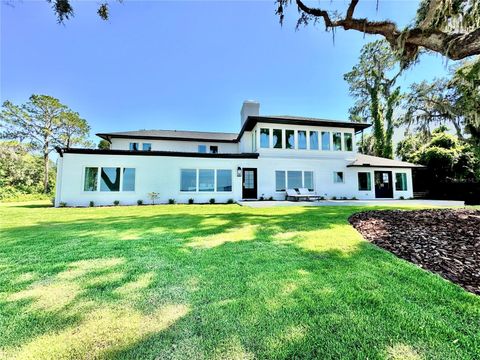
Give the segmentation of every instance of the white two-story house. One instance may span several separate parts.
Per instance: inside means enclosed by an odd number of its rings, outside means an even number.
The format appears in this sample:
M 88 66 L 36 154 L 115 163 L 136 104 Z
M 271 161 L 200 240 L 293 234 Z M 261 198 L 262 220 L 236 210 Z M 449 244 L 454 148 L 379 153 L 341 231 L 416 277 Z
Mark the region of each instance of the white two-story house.
M 241 110 L 241 127 L 239 133 L 226 133 L 162 130 L 145 130 L 96 134 L 111 143 L 110 150 L 72 148 L 68 149 L 57 149 L 59 154 L 55 206 L 65 203 L 69 206 L 88 206 L 91 200 L 97 205 L 110 205 L 117 199 L 121 205 L 136 204 L 138 199 L 150 204 L 149 193 L 159 193 L 158 204 L 173 199 L 179 203 L 186 203 L 191 198 L 196 203 L 204 203 L 213 198 L 218 202 L 260 199 L 285 200 L 286 189 L 306 188 L 325 198 L 349 198 L 366 199 L 412 197 L 412 169 L 418 165 L 356 153 L 355 136 L 371 124 L 338 121 L 291 116 L 260 116 L 258 102 L 245 101 Z

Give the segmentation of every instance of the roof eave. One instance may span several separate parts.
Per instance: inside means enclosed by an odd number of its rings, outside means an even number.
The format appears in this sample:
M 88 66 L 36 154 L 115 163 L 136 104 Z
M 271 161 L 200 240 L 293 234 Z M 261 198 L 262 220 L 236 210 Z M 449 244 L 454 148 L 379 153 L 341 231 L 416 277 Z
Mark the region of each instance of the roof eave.
M 155 140 L 162 140 L 185 141 L 193 141 L 206 142 L 229 143 L 238 143 L 238 138 L 232 139 L 222 139 L 204 138 L 182 137 L 157 136 L 149 135 L 136 135 L 116 134 L 112 134 L 98 133 L 96 135 L 110 142 L 112 138 L 132 139 Z

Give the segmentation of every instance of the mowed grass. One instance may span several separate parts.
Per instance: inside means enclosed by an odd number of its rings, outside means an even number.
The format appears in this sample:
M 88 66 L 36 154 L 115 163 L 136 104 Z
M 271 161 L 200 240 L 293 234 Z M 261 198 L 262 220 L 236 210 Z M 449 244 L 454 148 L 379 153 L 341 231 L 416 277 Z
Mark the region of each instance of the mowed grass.
M 363 209 L 352 207 L 294 207 L 254 209 L 231 205 L 183 205 L 64 209 L 47 208 L 40 203 L 0 205 L 0 359 L 89 359 L 104 358 L 127 359 L 313 359 L 480 359 L 480 299 L 455 285 L 402 260 L 366 242 L 347 222 L 348 215 Z

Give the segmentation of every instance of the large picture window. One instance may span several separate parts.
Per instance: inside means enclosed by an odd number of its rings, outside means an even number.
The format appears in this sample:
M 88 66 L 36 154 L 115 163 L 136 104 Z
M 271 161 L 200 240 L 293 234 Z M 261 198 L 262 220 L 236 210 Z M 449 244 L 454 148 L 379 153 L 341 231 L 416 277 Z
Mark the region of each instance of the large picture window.
M 341 134 L 340 132 L 336 132 L 334 133 L 333 134 L 333 147 L 334 151 L 341 151 L 342 149 L 342 145 Z
M 275 171 L 276 187 L 276 191 L 285 191 L 286 189 L 286 182 L 285 171 Z
M 181 172 L 181 186 L 180 190 L 186 192 L 195 192 L 197 189 L 197 171 L 194 169 L 182 169 Z
M 300 130 L 298 132 L 298 149 L 305 149 L 307 148 L 307 144 L 306 131 Z
M 98 179 L 98 168 L 94 167 L 86 167 L 85 170 L 84 187 L 84 191 L 97 191 Z
M 105 167 L 101 168 L 100 185 L 100 191 L 111 192 L 115 192 L 120 191 L 120 167 Z
M 145 151 L 151 151 L 152 144 L 150 143 L 143 143 L 142 146 L 142 150 Z
M 300 171 L 289 171 L 287 172 L 288 188 L 290 189 L 295 188 L 299 188 L 303 187 L 302 182 L 302 172 Z
M 358 175 L 358 190 L 363 191 L 371 191 L 371 173 L 369 172 L 359 172 Z
M 125 168 L 124 167 L 123 172 L 122 191 L 135 191 L 135 169 L 133 168 Z
M 280 148 L 280 150 L 283 146 L 282 141 L 282 130 L 280 129 L 274 129 L 273 132 L 273 148 Z
M 348 151 L 353 151 L 353 137 L 351 133 L 344 133 L 344 138 L 345 150 Z
M 407 174 L 405 173 L 396 173 L 396 181 L 395 185 L 396 191 L 407 191 Z
M 269 148 L 270 144 L 269 143 L 270 134 L 269 136 L 270 130 L 268 129 L 263 128 L 261 129 L 260 130 L 260 147 L 263 148 Z
M 310 131 L 310 150 L 317 150 L 319 149 L 318 132 L 316 131 Z
M 321 133 L 322 145 L 322 150 L 328 151 L 329 149 L 330 151 L 330 132 L 323 132 Z
M 313 176 L 313 172 L 311 171 L 305 171 L 304 174 L 304 185 L 303 187 L 308 189 L 309 191 L 313 191 L 314 189 Z
M 214 182 L 215 172 L 214 170 L 206 169 L 203 169 L 199 170 L 199 191 L 206 191 L 210 192 L 214 191 Z
M 232 171 L 230 170 L 217 170 L 217 191 L 220 192 L 227 192 L 232 191 Z

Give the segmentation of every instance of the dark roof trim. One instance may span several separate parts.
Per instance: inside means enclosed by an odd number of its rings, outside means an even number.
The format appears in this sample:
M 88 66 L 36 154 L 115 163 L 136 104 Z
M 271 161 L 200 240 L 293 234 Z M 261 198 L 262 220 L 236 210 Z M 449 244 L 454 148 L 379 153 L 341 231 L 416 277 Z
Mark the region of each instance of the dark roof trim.
M 242 128 L 237 139 L 238 141 L 240 139 L 245 131 L 251 131 L 255 126 L 259 122 L 263 123 L 276 124 L 296 125 L 309 126 L 325 126 L 345 128 L 354 128 L 355 132 L 363 130 L 371 126 L 371 124 L 365 123 L 347 122 L 343 122 L 339 121 L 318 119 L 296 118 L 283 118 L 279 117 L 257 116 L 249 116 L 242 127 Z
M 118 150 L 89 149 L 81 148 L 63 148 L 55 147 L 56 150 L 62 158 L 64 154 L 68 153 L 77 154 L 112 155 L 123 155 L 146 156 L 159 156 L 182 157 L 207 158 L 226 158 L 253 159 L 257 159 L 259 155 L 258 153 L 219 153 L 215 154 L 209 153 L 182 152 L 168 151 L 140 151 Z
M 351 167 L 370 168 L 423 168 L 426 166 L 418 165 L 414 165 L 416 164 L 410 165 L 403 165 L 405 166 L 399 165 L 378 165 L 364 164 L 360 165 L 350 164 L 351 165 L 347 165 L 347 167 Z
M 237 143 L 238 139 L 227 140 L 227 139 L 204 138 L 182 137 L 153 136 L 143 135 L 136 135 L 114 134 L 102 133 L 98 133 L 95 135 L 110 142 L 111 144 L 111 138 L 137 139 L 158 140 L 164 140 L 185 141 L 189 141 L 206 142 L 227 143 Z

